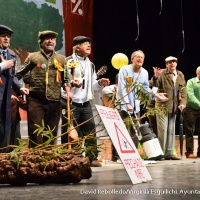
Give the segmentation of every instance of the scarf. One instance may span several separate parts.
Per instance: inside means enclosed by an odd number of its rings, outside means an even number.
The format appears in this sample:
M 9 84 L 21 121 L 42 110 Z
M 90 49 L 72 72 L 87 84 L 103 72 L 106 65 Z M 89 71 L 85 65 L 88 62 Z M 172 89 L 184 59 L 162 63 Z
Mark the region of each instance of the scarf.
M 88 57 L 86 57 L 84 63 L 85 61 L 85 69 L 84 69 L 85 71 L 84 72 L 82 68 L 83 66 L 81 65 L 81 61 L 80 61 L 75 53 L 74 54 L 73 52 L 72 57 L 75 62 L 78 62 L 78 64 L 74 69 L 73 79 L 79 80 L 80 81 L 84 84 L 87 85 L 86 92 L 87 90 L 87 98 L 88 100 L 92 100 L 93 99 L 92 86 L 92 67 L 91 62 Z M 88 76 L 86 80 L 83 79 L 83 76 L 86 74 L 88 74 Z M 87 83 L 84 82 L 87 81 Z

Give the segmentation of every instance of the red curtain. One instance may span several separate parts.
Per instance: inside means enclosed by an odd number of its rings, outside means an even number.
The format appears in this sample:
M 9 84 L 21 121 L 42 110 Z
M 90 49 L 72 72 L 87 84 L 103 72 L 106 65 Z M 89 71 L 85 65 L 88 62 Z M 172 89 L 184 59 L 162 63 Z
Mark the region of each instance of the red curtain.
M 66 56 L 68 56 L 72 54 L 72 41 L 74 37 L 81 35 L 89 37 L 93 40 L 93 0 L 63 0 L 63 16 L 64 20 L 65 38 L 65 48 Z M 93 53 L 92 52 L 89 59 L 93 60 Z

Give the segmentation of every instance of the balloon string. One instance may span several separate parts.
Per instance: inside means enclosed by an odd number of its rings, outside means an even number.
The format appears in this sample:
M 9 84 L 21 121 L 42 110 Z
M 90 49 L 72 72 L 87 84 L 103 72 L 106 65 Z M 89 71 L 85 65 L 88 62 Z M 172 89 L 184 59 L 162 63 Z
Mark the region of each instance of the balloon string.
M 159 15 L 161 15 L 162 11 L 162 0 L 160 0 L 160 2 L 161 6 Z
M 138 34 L 135 40 L 136 42 L 139 37 L 139 20 L 138 9 L 138 5 L 137 0 L 136 0 L 136 4 L 137 18 L 137 22 Z
M 182 27 L 182 33 L 183 41 L 183 45 L 182 54 L 184 52 L 185 48 L 185 38 L 184 31 L 183 18 L 183 9 L 182 0 L 181 1 L 181 13 Z

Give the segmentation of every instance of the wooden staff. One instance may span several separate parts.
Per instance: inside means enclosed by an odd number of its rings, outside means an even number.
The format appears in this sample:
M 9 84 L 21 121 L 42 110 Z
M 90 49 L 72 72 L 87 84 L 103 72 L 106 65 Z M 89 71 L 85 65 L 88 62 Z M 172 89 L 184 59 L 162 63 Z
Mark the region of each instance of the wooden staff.
M 71 139 L 69 129 L 69 127 L 72 127 L 70 126 L 71 122 L 71 118 L 70 113 L 71 115 L 70 106 L 70 101 L 68 96 L 67 98 L 67 104 L 68 118 L 68 141 L 69 145 L 68 143 L 68 149 L 71 149 Z

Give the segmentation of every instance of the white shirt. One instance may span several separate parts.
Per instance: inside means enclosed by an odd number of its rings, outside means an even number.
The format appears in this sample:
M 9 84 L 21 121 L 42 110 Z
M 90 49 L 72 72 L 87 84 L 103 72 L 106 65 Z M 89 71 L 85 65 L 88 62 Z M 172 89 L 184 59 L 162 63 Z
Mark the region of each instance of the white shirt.
M 85 61 L 84 57 L 77 56 L 80 64 L 81 65 L 82 75 L 83 76 L 81 81 L 82 81 L 83 84 L 82 87 L 78 88 L 74 87 L 71 88 L 71 92 L 73 93 L 72 101 L 78 103 L 83 103 L 91 100 L 92 99 L 88 99 L 87 95 L 88 81 L 89 69 L 86 65 L 86 61 Z M 92 69 L 92 92 L 101 88 L 103 87 L 98 84 L 97 76 L 95 70 L 96 69 Z M 62 88 L 61 93 L 63 98 L 66 98 L 66 94 L 64 90 Z M 69 69 L 69 74 L 71 74 L 71 69 Z

